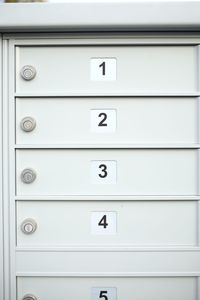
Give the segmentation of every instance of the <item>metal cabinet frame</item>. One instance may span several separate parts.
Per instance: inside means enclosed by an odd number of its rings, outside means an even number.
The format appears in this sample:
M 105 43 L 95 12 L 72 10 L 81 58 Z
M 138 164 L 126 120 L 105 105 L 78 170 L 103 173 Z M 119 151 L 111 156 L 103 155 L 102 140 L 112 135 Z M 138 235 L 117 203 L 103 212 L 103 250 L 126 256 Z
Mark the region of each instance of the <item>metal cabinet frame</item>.
M 14 68 L 15 46 L 20 45 L 26 46 L 33 45 L 40 45 L 89 44 L 93 43 L 102 45 L 106 42 L 111 45 L 118 44 L 120 38 L 124 44 L 131 44 L 134 40 L 134 44 L 168 44 L 183 45 L 187 44 L 194 45 L 200 45 L 200 20 L 199 22 L 200 1 L 180 1 L 147 1 L 128 1 L 110 0 L 105 3 L 91 1 L 86 3 L 79 1 L 72 1 L 65 4 L 0 4 L 0 52 L 0 170 L 0 300 L 16 300 L 16 273 L 15 268 L 16 254 L 20 253 L 20 249 L 15 250 L 15 201 L 24 197 L 15 197 L 15 151 L 17 147 L 13 144 L 15 132 L 14 117 L 10 119 L 9 115 L 14 116 L 14 98 L 26 96 L 20 93 L 15 93 L 14 88 Z M 189 253 L 194 252 L 200 252 L 200 173 L 199 176 L 199 187 L 198 196 L 184 197 L 177 197 L 177 200 L 191 200 L 196 201 L 198 208 L 198 246 L 183 250 Z M 196 288 L 197 300 L 200 298 L 200 272 L 189 274 L 197 277 Z M 200 114 L 200 78 L 197 80 L 198 92 L 186 96 L 199 97 L 199 116 Z M 127 200 L 151 200 L 153 197 L 135 197 L 127 196 Z M 197 46 L 199 60 L 197 70 L 200 77 L 200 46 Z M 171 197 L 157 197 L 157 200 L 171 200 Z M 110 197 L 110 200 L 122 200 L 121 196 Z M 199 131 L 199 143 L 193 147 L 200 149 L 200 129 Z M 77 7 L 81 13 L 78 17 L 76 13 Z M 56 197 L 60 200 L 64 200 L 68 197 Z M 45 9 L 45 14 L 41 14 L 41 8 Z M 39 201 L 41 197 L 31 197 Z M 48 196 L 49 201 L 56 198 Z M 50 93 L 44 96 L 56 96 Z M 199 156 L 199 171 L 200 169 L 200 154 Z M 172 251 L 180 252 L 178 248 Z M 100 201 L 103 197 L 96 197 Z M 79 145 L 80 149 L 85 145 Z M 156 248 L 150 251 L 158 251 Z M 131 249 L 124 249 L 125 252 Z M 86 197 L 91 199 L 95 197 Z M 171 274 L 176 276 L 179 274 Z

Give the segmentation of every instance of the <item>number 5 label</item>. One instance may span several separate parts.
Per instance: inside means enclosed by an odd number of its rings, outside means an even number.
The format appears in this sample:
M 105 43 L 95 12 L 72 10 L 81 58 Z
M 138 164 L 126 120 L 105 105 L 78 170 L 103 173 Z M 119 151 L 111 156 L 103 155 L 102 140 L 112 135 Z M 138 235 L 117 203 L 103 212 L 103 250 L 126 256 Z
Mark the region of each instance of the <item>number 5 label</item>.
M 117 75 L 116 74 L 116 58 L 92 58 L 91 61 L 91 80 L 96 81 L 112 81 L 116 80 Z
M 99 288 L 95 287 L 97 288 L 92 288 L 92 300 L 117 300 L 117 292 L 116 288 Z
M 91 164 L 91 183 L 94 184 L 116 184 L 116 176 L 117 170 L 116 172 L 117 166 L 117 165 L 116 161 L 92 161 Z

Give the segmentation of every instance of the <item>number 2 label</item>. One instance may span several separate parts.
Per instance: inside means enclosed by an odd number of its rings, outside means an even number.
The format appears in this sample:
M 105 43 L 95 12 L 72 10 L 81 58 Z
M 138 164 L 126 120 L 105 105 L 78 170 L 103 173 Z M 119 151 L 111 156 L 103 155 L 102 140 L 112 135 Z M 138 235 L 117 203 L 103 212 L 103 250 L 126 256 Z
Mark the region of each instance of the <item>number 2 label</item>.
M 116 131 L 117 124 L 116 126 L 117 120 L 117 113 L 116 109 L 93 109 L 90 111 L 91 123 L 91 130 L 92 132 L 101 133 L 112 133 Z
M 104 288 L 106 287 L 99 288 L 95 287 L 97 288 L 92 288 L 92 300 L 117 300 L 117 292 L 116 288 Z
M 91 80 L 96 81 L 112 81 L 116 80 L 117 75 L 116 74 L 116 66 L 117 62 L 116 58 L 92 58 L 90 68 L 91 66 Z

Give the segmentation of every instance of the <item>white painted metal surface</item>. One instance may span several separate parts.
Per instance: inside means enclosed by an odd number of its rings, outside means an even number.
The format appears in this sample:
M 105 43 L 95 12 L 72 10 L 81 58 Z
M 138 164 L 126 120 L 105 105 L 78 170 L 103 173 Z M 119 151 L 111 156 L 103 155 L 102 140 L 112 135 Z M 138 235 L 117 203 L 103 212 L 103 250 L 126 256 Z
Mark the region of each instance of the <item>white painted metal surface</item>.
M 4 254 L 3 244 L 4 246 L 3 239 L 3 228 L 4 224 L 3 219 L 3 180 L 2 176 L 3 174 L 3 167 L 2 152 L 3 154 L 2 148 L 2 144 L 3 140 L 2 133 L 3 130 L 2 125 L 2 118 L 3 114 L 2 109 L 3 87 L 3 83 L 1 79 L 0 80 L 0 299 L 3 299 L 4 295 L 4 257 L 3 252 Z M 2 42 L 2 37 L 0 33 L 0 77 L 2 76 L 3 62 Z
M 168 246 L 185 247 L 197 246 L 197 233 L 198 227 L 196 211 L 198 204 L 194 201 L 181 202 L 171 201 L 154 201 L 112 202 L 108 201 L 96 202 L 91 202 L 84 201 L 80 202 L 74 201 L 61 202 L 57 201 L 19 201 L 17 204 L 17 245 L 21 247 L 45 247 L 50 246 L 55 247 L 59 245 L 63 247 L 72 246 L 97 246 L 101 247 L 106 246 L 127 246 L 132 247 L 147 246 L 170 247 Z M 37 230 L 32 234 L 26 236 L 21 229 L 21 224 L 27 218 L 31 218 L 35 220 L 37 224 Z M 106 216 L 107 226 L 103 227 L 101 222 L 102 216 Z M 113 225 L 113 220 L 108 217 L 110 213 L 116 213 L 116 218 Z M 93 214 L 98 212 L 97 217 L 93 217 Z M 101 229 L 100 236 L 98 229 Z M 116 230 L 111 229 L 115 226 Z
M 37 278 L 32 277 L 18 277 L 18 299 L 22 299 L 25 294 L 31 291 L 40 299 L 45 300 L 53 300 L 58 297 L 60 300 L 64 300 L 69 298 L 73 300 L 80 299 L 89 299 L 96 300 L 100 298 L 92 298 L 92 288 L 97 287 L 106 292 L 109 287 L 116 287 L 117 299 L 123 299 L 132 300 L 134 295 L 138 295 L 139 300 L 152 300 L 156 299 L 171 300 L 196 300 L 196 277 L 175 278 L 166 277 L 162 278 L 137 278 L 100 278 L 96 277 L 92 278 L 46 278 L 41 277 Z M 46 293 L 47 289 L 49 291 L 48 298 Z
M 125 93 L 137 93 L 142 91 L 142 93 L 161 92 L 167 93 L 180 92 L 191 93 L 197 91 L 196 72 L 196 66 L 197 54 L 195 46 L 132 46 L 120 47 L 116 45 L 115 47 L 98 46 L 74 47 L 16 47 L 16 92 L 27 93 L 51 92 L 68 93 L 72 92 L 81 93 L 83 96 L 88 93 L 99 94 L 105 95 L 105 93 L 122 95 Z M 117 66 L 116 80 L 101 81 L 91 80 L 92 71 L 90 67 L 92 58 L 115 58 Z M 27 65 L 31 65 L 36 69 L 37 73 L 35 78 L 30 81 L 24 80 L 20 74 L 22 68 Z M 101 67 L 96 65 L 98 73 Z
M 96 1 L 90 0 L 85 2 L 81 0 L 77 1 L 72 0 L 62 4 L 58 3 L 43 4 L 39 3 L 27 4 L 23 3 L 19 4 L 0 4 L 0 31 L 15 32 L 24 31 L 28 32 L 32 31 L 36 32 L 41 31 L 58 31 L 130 31 L 164 31 L 162 30 L 173 31 L 177 30 L 186 31 L 199 30 L 200 26 L 199 17 L 200 4 L 198 0 L 142 0 L 132 0 L 120 1 L 122 0 Z
M 115 97 L 111 98 L 93 98 L 18 98 L 16 101 L 16 143 L 24 145 L 60 144 L 105 144 L 109 145 L 118 144 L 136 144 L 176 144 L 180 146 L 185 143 L 189 143 L 194 144 L 198 143 L 198 98 L 154 98 L 119 98 Z M 20 124 L 23 118 L 29 116 L 35 119 L 36 125 L 35 129 L 31 132 L 26 132 L 22 130 Z M 104 123 L 100 124 L 104 119 Z
M 199 53 L 200 35 L 188 31 L 199 27 L 198 1 L 160 2 L 131 2 L 114 3 L 115 15 L 110 7 L 102 16 L 100 12 L 105 10 L 110 3 L 84 3 L 84 7 L 78 2 L 60 6 L 60 19 L 56 19 L 57 6 L 0 5 L 0 31 L 25 29 L 36 29 L 34 15 L 40 9 L 37 20 L 40 30 L 51 30 L 47 19 L 51 17 L 51 28 L 74 31 L 82 26 L 81 30 L 136 30 L 157 28 L 156 34 L 97 34 L 39 34 L 4 35 L 3 136 L 4 254 L 4 296 L 1 300 L 20 300 L 29 293 L 42 300 L 61 299 L 92 299 L 119 300 L 138 298 L 142 300 L 200 300 L 200 272 L 199 161 L 199 100 L 200 83 Z M 23 65 L 34 65 L 37 75 L 30 81 L 24 80 L 19 73 Z M 20 120 L 26 116 L 35 118 L 36 126 L 31 132 L 21 131 Z M 21 171 L 31 168 L 37 174 L 33 183 L 24 183 L 21 179 Z M 67 18 L 66 11 L 69 15 L 78 3 L 81 12 L 90 7 L 90 17 L 75 14 L 74 20 Z M 31 218 L 36 225 L 33 233 L 22 233 L 21 226 L 24 221 Z M 188 30 L 187 34 L 157 34 L 161 30 L 184 29 L 185 25 Z M 31 20 L 29 12 L 19 22 L 17 9 L 22 13 L 31 10 Z M 6 11 L 10 11 L 10 24 L 3 18 Z M 41 10 L 45 6 L 46 11 L 41 22 Z M 101 121 L 103 125 L 110 120 L 112 125 L 99 127 Z M 54 8 L 55 13 L 53 21 L 50 13 Z M 117 14 L 118 8 L 121 12 L 123 4 L 124 14 Z M 142 6 L 144 14 L 137 14 Z M 99 22 L 103 16 L 105 22 Z M 110 74 L 104 77 L 108 69 Z
M 106 251 L 104 248 L 90 249 L 85 251 L 81 248 L 76 250 L 66 251 L 66 249 L 60 251 L 50 250 L 44 248 L 44 250 L 19 250 L 16 254 L 16 271 L 18 276 L 44 276 L 48 274 L 51 276 L 88 276 L 92 275 L 109 277 L 112 276 L 117 277 L 142 276 L 187 276 L 199 276 L 200 260 L 200 253 L 198 249 L 190 250 L 170 250 L 170 248 L 149 250 L 138 249 L 134 250 L 132 249 L 125 251 L 118 248 Z
M 194 149 L 176 150 L 177 149 L 163 150 L 165 149 L 157 150 L 137 150 L 126 149 L 104 150 L 71 149 L 65 150 L 16 150 L 16 194 L 19 195 L 114 195 L 189 195 L 197 195 L 198 173 L 197 165 L 198 157 L 198 150 Z M 22 170 L 30 168 L 36 172 L 37 176 L 36 180 L 30 184 L 23 183 L 21 179 Z M 105 172 L 107 172 L 107 178 L 112 178 L 114 174 L 107 165 L 110 161 L 116 161 L 117 176 L 116 181 L 109 183 L 104 181 Z M 102 182 L 94 183 L 93 177 L 92 166 L 93 161 L 98 161 L 99 166 L 96 170 L 96 175 Z M 105 168 L 100 166 L 105 164 Z

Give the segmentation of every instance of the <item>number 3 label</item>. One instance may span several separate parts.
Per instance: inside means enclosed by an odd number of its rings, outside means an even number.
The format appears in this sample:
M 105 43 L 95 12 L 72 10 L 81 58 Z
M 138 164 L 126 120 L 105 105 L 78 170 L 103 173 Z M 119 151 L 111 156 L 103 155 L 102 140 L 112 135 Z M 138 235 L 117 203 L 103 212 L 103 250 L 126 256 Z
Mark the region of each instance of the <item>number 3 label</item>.
M 116 161 L 92 161 L 91 164 L 91 180 L 92 184 L 116 184 Z
M 96 81 L 112 81 L 116 80 L 116 58 L 92 58 L 91 61 L 91 80 Z
M 116 288 L 92 288 L 92 300 L 117 300 L 117 292 Z
M 91 111 L 91 131 L 99 133 L 114 132 L 116 131 L 116 110 L 114 109 L 106 109 L 102 110 L 98 109 L 99 110 L 93 109 Z

